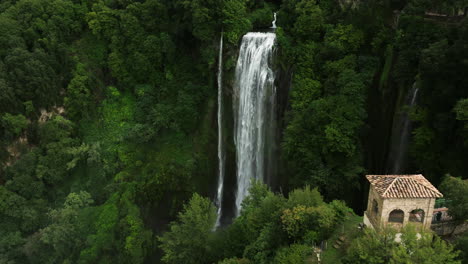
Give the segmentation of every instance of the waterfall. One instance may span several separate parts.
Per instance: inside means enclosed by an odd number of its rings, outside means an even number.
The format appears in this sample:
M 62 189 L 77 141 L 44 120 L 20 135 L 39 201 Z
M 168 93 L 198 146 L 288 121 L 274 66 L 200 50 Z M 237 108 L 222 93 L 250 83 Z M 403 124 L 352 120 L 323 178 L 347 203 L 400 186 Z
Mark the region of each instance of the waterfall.
M 270 28 L 276 29 L 277 28 L 276 24 L 277 18 L 277 14 L 275 11 L 274 15 L 274 19 L 272 23 L 272 27 Z
M 225 168 L 224 159 L 225 159 L 224 155 L 222 127 L 223 102 L 222 83 L 222 73 L 223 57 L 222 59 L 223 51 L 223 33 L 221 33 L 219 48 L 218 69 L 217 81 L 218 83 L 218 111 L 217 115 L 218 129 L 218 160 L 219 164 L 218 173 L 218 182 L 216 202 L 217 208 L 217 218 L 215 226 L 215 229 L 220 226 L 220 223 L 222 211 L 223 191 Z
M 400 115 L 400 119 L 399 126 L 393 128 L 396 129 L 396 133 L 392 133 L 393 138 L 391 142 L 392 144 L 390 148 L 391 150 L 389 158 L 389 165 L 386 173 L 395 174 L 399 174 L 403 173 L 405 163 L 407 154 L 409 141 L 411 136 L 412 122 L 407 111 L 406 111 Z M 406 104 L 409 106 L 409 110 L 415 106 L 419 90 L 415 82 L 412 87 L 412 88 L 408 93 L 406 100 Z
M 237 189 L 235 202 L 236 208 L 236 215 L 239 215 L 243 199 L 248 195 L 248 191 L 252 179 L 257 179 L 263 181 L 267 181 L 268 161 L 273 160 L 269 157 L 274 153 L 271 150 L 274 143 L 273 136 L 275 127 L 276 93 L 276 89 L 274 85 L 275 76 L 272 67 L 272 59 L 275 43 L 276 35 L 273 33 L 248 33 L 243 37 L 235 72 L 234 99 L 233 105 L 235 122 L 234 127 L 234 141 L 236 148 L 237 176 Z

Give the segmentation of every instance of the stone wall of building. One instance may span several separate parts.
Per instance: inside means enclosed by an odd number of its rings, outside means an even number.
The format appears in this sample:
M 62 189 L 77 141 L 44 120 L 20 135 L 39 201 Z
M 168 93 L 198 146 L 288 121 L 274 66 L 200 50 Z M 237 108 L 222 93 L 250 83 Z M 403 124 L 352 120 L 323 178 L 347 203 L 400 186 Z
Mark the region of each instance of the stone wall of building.
M 365 213 L 366 214 L 368 219 L 372 224 L 374 227 L 378 227 L 379 224 L 382 216 L 383 200 L 378 194 L 375 190 L 375 188 L 371 185 L 370 187 L 368 199 L 367 210 Z M 373 206 L 373 201 L 375 200 L 377 204 L 378 210 L 377 212 L 374 211 Z
M 403 210 L 404 214 L 403 224 L 394 223 L 389 223 L 392 225 L 396 227 L 404 226 L 409 223 L 410 212 L 417 209 L 422 209 L 424 212 L 424 218 L 422 223 L 413 222 L 411 223 L 423 225 L 422 226 L 427 229 L 430 229 L 432 218 L 434 208 L 435 198 L 405 198 L 397 199 L 393 198 L 391 199 L 383 199 L 382 214 L 381 220 L 381 224 L 385 225 L 390 224 L 388 223 L 390 213 L 394 210 Z
M 418 222 L 411 222 L 416 225 L 420 225 L 427 229 L 430 229 L 434 207 L 435 198 L 403 198 L 399 199 L 391 198 L 382 198 L 375 190 L 373 186 L 370 186 L 367 208 L 366 213 L 365 211 L 366 220 L 370 222 L 374 228 L 378 228 L 382 226 L 390 225 L 396 228 L 404 226 L 410 222 L 410 213 L 412 210 L 420 209 L 424 211 L 424 218 L 422 223 Z M 403 224 L 397 223 L 389 222 L 389 214 L 394 210 L 402 210 L 404 213 Z M 375 213 L 374 206 L 374 200 L 377 203 L 378 211 Z

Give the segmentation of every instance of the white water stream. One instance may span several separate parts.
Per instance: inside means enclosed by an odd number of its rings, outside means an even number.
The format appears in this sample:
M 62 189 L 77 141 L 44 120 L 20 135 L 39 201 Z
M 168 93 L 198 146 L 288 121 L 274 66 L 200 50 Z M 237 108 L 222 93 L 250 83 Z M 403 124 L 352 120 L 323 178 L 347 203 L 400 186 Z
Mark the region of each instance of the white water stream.
M 224 151 L 223 142 L 222 124 L 223 110 L 222 73 L 223 59 L 223 32 L 221 35 L 219 47 L 218 70 L 217 80 L 218 84 L 218 110 L 217 114 L 218 128 L 218 159 L 219 163 L 218 176 L 218 184 L 216 201 L 217 211 L 217 218 L 215 226 L 215 229 L 220 226 L 220 222 L 222 211 L 223 191 L 224 185 L 225 163 Z
M 234 131 L 234 140 L 236 147 L 237 176 L 236 207 L 236 215 L 239 215 L 242 202 L 248 194 L 252 179 L 257 179 L 263 182 L 267 176 L 265 172 L 266 161 L 270 160 L 268 156 L 270 154 L 268 145 L 272 143 L 270 136 L 274 127 L 274 117 L 276 106 L 276 89 L 274 85 L 275 75 L 272 69 L 272 60 L 276 37 L 275 33 L 248 33 L 243 37 L 241 45 L 235 73 L 236 80 L 234 87 L 234 101 L 233 105 L 234 109 L 235 124 Z

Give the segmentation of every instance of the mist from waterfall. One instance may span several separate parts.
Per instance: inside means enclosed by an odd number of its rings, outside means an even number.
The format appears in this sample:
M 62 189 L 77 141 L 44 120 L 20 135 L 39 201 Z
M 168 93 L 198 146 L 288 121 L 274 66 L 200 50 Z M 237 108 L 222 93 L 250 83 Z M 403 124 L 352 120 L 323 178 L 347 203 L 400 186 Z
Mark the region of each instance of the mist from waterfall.
M 219 165 L 218 172 L 218 182 L 216 202 L 217 210 L 217 218 L 215 226 L 215 229 L 220 226 L 220 222 L 222 213 L 223 189 L 224 189 L 225 162 L 225 158 L 224 154 L 222 122 L 223 112 L 223 102 L 222 81 L 223 51 L 223 33 L 221 33 L 219 48 L 218 67 L 217 81 L 218 83 L 218 109 L 217 113 L 218 131 L 218 161 Z
M 271 158 L 274 141 L 275 120 L 276 100 L 276 89 L 274 85 L 275 75 L 272 69 L 272 62 L 276 38 L 275 33 L 248 33 L 243 37 L 235 72 L 234 99 L 234 141 L 236 148 L 237 178 L 237 188 L 235 202 L 236 215 L 240 214 L 241 204 L 248 193 L 253 178 L 264 182 L 268 180 L 266 173 Z

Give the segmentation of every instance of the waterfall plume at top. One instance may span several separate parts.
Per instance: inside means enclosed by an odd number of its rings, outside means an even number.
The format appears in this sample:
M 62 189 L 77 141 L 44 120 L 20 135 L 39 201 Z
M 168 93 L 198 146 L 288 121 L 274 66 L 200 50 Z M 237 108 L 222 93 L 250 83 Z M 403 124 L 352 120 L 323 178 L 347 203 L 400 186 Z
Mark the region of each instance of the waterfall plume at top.
M 223 191 L 225 169 L 224 158 L 225 160 L 224 153 L 222 127 L 223 102 L 222 83 L 222 67 L 223 63 L 222 59 L 223 49 L 223 33 L 221 33 L 219 48 L 218 69 L 217 81 L 218 83 L 218 111 L 217 115 L 218 127 L 218 160 L 219 164 L 218 175 L 218 182 L 216 202 L 217 208 L 217 218 L 215 226 L 215 229 L 220 226 L 220 223 L 222 211 Z
M 274 143 L 276 100 L 275 75 L 272 69 L 272 61 L 276 37 L 275 33 L 248 33 L 243 37 L 235 72 L 234 99 L 233 105 L 235 122 L 234 131 L 234 142 L 236 146 L 237 178 L 236 207 L 236 215 L 239 215 L 242 201 L 247 195 L 252 179 L 257 179 L 263 181 L 268 181 L 268 166 L 272 166 L 272 159 Z
M 388 161 L 389 161 L 388 166 L 387 173 L 392 174 L 400 174 L 404 173 L 406 159 L 408 150 L 408 146 L 411 136 L 412 124 L 411 120 L 407 111 L 406 111 L 400 115 L 399 120 L 398 126 L 393 128 L 397 131 L 392 133 L 392 137 L 390 149 L 391 150 Z M 406 103 L 409 107 L 409 110 L 415 106 L 419 90 L 415 81 L 406 98 Z
M 274 15 L 274 19 L 272 23 L 272 27 L 270 28 L 276 29 L 277 28 L 276 24 L 277 18 L 277 14 L 275 11 Z

